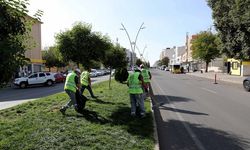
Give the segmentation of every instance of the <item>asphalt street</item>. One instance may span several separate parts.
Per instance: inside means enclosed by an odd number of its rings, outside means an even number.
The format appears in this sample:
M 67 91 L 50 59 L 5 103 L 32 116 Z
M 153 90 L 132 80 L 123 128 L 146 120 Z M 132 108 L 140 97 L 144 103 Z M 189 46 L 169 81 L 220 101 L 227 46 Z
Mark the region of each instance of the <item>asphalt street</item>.
M 151 71 L 153 78 L 151 83 L 154 95 L 153 100 L 153 108 L 155 113 L 159 142 L 160 150 L 246 150 L 250 149 L 250 92 L 245 92 L 242 87 L 242 85 L 224 82 L 220 82 L 219 84 L 214 84 L 213 80 L 192 76 L 185 74 L 171 74 L 171 73 L 159 70 L 153 70 Z
M 18 87 L 12 88 L 14 87 L 10 88 L 1 89 L 0 92 L 0 109 L 8 108 L 8 107 L 16 105 L 27 101 L 34 100 L 39 98 L 48 96 L 56 93 L 63 92 L 64 84 L 65 83 L 57 83 L 52 86 L 48 87 L 49 86 L 34 86 L 23 89 L 21 89 Z M 99 77 L 91 78 L 93 84 L 103 81 L 108 80 L 109 78 L 109 76 L 101 76 Z

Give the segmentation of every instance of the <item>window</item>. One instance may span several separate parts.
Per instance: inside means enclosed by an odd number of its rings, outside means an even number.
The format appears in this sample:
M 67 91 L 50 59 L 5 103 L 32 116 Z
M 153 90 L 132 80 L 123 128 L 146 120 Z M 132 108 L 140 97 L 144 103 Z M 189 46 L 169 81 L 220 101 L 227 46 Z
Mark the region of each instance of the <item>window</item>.
M 237 62 L 233 62 L 232 64 L 232 68 L 233 70 L 237 70 L 239 66 L 239 63 Z
M 43 73 L 39 73 L 39 77 L 45 77 L 45 74 Z
M 36 73 L 28 77 L 31 78 L 37 78 L 38 76 L 38 74 Z

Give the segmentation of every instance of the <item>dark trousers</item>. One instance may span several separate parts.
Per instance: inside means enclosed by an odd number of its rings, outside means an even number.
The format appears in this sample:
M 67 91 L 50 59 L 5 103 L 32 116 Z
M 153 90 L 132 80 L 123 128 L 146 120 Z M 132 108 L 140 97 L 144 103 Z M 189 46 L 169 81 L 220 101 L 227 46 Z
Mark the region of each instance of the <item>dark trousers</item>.
M 82 95 L 85 89 L 86 88 L 87 88 L 92 98 L 95 97 L 92 90 L 91 86 L 89 85 L 85 86 L 87 85 L 82 85 L 81 92 Z

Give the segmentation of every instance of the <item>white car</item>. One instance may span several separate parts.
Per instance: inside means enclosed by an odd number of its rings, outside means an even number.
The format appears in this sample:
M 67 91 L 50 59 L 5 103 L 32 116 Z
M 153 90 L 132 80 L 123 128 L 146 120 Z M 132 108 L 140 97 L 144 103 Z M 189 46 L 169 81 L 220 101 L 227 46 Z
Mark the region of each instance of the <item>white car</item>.
M 97 77 L 98 75 L 96 69 L 91 69 L 90 76 L 91 77 Z
M 15 85 L 20 87 L 21 88 L 26 88 L 27 86 L 41 84 L 50 86 L 55 82 L 55 78 L 53 73 L 47 72 L 36 72 L 38 73 L 33 73 L 28 76 L 29 77 L 24 77 L 16 78 L 14 81 L 14 83 Z

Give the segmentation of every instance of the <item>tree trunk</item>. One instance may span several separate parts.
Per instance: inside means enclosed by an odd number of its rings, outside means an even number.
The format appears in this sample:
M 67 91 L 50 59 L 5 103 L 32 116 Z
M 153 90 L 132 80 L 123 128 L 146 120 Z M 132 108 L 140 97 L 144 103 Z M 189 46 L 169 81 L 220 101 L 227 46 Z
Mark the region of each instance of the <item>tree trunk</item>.
M 110 66 L 110 71 L 109 84 L 109 89 L 111 89 L 111 77 L 112 71 L 111 73 L 112 69 Z
M 205 72 L 208 72 L 208 66 L 209 62 L 206 62 L 206 68 Z

